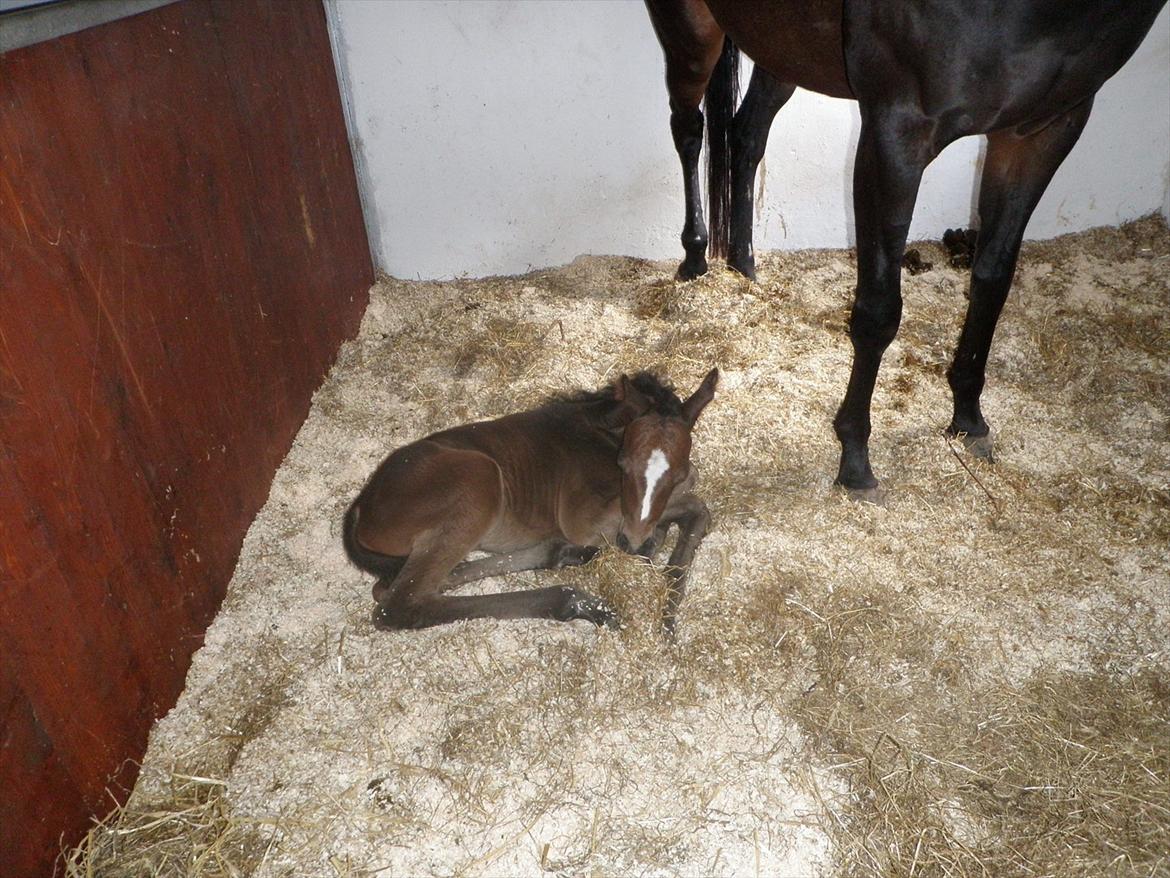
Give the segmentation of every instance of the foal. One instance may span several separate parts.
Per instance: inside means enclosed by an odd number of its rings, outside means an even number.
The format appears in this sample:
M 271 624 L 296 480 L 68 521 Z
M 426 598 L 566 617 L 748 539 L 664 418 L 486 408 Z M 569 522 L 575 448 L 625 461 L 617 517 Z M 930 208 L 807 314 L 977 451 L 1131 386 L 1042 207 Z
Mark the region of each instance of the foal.
M 684 403 L 670 386 L 648 372 L 622 378 L 602 390 L 555 397 L 536 409 L 442 431 L 395 450 L 374 473 L 345 515 L 344 545 L 353 564 L 380 577 L 373 589 L 376 625 L 382 629 L 418 628 L 471 618 L 544 618 L 566 621 L 581 619 L 615 628 L 618 620 L 612 608 L 599 598 L 579 589 L 557 586 L 491 595 L 449 596 L 446 591 L 477 579 L 523 570 L 583 565 L 605 544 L 614 543 L 624 551 L 652 558 L 673 523 L 679 526 L 679 537 L 669 560 L 670 591 L 663 624 L 671 634 L 691 559 L 710 522 L 707 506 L 692 492 L 694 477 L 689 460 L 692 427 L 714 394 L 719 372 L 713 369 Z M 485 559 L 465 560 L 476 549 L 490 554 Z

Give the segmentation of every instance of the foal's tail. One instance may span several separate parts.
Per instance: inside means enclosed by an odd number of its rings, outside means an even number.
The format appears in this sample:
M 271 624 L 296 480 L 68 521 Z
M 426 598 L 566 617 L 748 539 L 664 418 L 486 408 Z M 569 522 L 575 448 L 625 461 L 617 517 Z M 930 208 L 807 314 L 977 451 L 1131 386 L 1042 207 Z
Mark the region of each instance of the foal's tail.
M 347 556 L 354 565 L 377 576 L 391 579 L 398 574 L 405 562 L 405 558 L 386 555 L 372 551 L 364 547 L 357 538 L 357 528 L 360 515 L 359 501 L 355 501 L 348 509 L 343 522 L 343 543 Z
M 704 109 L 706 120 L 707 148 L 709 238 L 709 250 L 712 257 L 725 258 L 729 250 L 731 185 L 730 142 L 731 123 L 739 98 L 739 51 L 730 38 L 724 37 L 722 53 L 709 80 L 704 99 Z

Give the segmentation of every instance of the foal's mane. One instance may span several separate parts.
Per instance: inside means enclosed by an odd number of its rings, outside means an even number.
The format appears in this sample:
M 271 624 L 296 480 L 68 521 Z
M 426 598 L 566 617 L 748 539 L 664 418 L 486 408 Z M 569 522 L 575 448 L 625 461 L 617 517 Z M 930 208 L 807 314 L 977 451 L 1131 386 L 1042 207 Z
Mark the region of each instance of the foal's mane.
M 682 402 L 671 384 L 652 372 L 642 371 L 630 377 L 630 381 L 635 388 L 651 401 L 651 409 L 654 413 L 669 417 L 682 417 Z M 616 400 L 617 380 L 597 390 L 578 390 L 550 396 L 544 404 L 573 403 L 582 404 L 597 403 Z

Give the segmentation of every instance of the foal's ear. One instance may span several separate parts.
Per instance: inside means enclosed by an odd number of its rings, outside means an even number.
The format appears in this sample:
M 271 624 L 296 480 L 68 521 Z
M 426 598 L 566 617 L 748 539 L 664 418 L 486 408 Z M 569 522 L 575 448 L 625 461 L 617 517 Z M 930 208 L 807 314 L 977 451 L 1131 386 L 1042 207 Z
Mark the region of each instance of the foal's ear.
M 630 380 L 627 375 L 622 374 L 615 385 L 614 392 L 614 400 L 620 404 L 609 416 L 607 420 L 612 427 L 624 427 L 635 419 L 648 411 L 651 405 L 650 401 Z
M 699 387 L 683 404 L 682 410 L 684 419 L 693 427 L 702 411 L 713 398 L 719 379 L 719 370 L 715 367 L 707 375 Z

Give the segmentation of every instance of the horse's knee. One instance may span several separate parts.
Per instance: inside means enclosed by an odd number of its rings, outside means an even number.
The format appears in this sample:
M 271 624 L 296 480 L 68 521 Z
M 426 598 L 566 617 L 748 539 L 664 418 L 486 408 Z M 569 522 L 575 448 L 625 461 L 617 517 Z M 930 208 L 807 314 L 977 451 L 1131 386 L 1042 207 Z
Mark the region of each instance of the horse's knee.
M 711 520 L 711 514 L 706 504 L 699 501 L 693 511 L 687 524 L 687 529 L 688 533 L 701 535 L 706 533 L 710 526 Z
M 889 295 L 858 297 L 853 306 L 850 319 L 850 337 L 855 350 L 869 350 L 884 351 L 896 336 L 900 323 L 902 311 L 902 301 L 899 294 Z

